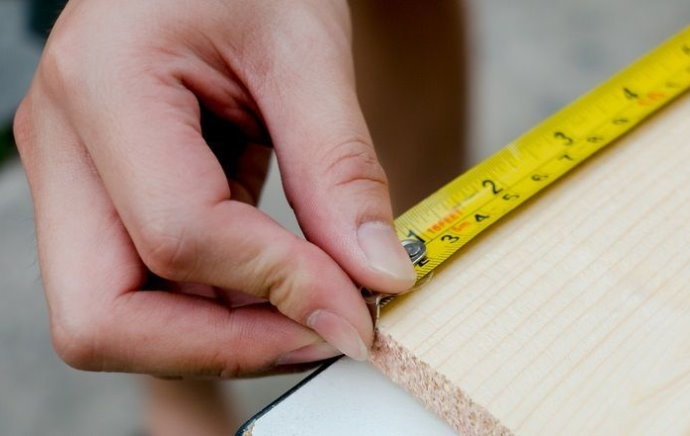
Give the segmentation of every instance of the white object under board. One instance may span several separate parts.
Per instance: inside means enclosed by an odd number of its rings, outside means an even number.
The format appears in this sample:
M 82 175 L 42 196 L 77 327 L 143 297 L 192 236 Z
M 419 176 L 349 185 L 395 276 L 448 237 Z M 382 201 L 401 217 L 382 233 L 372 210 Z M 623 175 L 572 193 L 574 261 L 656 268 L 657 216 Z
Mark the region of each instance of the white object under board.
M 319 371 L 258 414 L 238 431 L 237 436 L 314 436 L 318 435 L 339 436 L 450 436 L 456 434 L 447 424 L 427 410 L 409 394 L 394 384 L 368 363 L 357 362 L 347 358 L 341 358 L 323 370 Z

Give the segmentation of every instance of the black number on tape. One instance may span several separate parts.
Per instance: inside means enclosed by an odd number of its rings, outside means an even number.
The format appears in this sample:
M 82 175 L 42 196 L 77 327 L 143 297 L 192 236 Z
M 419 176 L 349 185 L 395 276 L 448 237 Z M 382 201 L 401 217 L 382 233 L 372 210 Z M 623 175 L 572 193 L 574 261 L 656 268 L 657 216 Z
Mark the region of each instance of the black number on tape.
M 445 242 L 454 243 L 458 241 L 459 241 L 460 238 L 459 237 L 447 234 L 446 234 L 441 237 L 441 241 Z
M 486 215 L 479 214 L 475 214 L 475 218 L 476 222 L 480 222 L 486 219 L 490 218 L 490 216 Z
M 485 187 L 490 187 L 493 194 L 497 194 L 503 191 L 503 189 L 502 188 L 498 188 L 496 184 L 493 180 L 487 179 L 482 182 L 482 186 Z
M 559 131 L 554 133 L 555 138 L 563 140 L 564 144 L 564 145 L 568 146 L 573 144 L 574 140 L 570 137 L 565 134 L 565 133 Z

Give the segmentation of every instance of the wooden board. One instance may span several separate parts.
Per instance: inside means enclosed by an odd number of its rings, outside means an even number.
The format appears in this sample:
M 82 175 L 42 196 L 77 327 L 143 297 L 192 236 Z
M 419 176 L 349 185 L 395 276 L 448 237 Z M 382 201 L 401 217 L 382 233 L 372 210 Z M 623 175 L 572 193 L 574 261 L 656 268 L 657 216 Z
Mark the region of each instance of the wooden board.
M 472 243 L 434 272 L 432 279 L 418 290 L 385 307 L 371 361 L 389 377 L 399 383 L 462 434 L 579 435 L 690 434 L 690 95 L 685 96 L 595 157 Z

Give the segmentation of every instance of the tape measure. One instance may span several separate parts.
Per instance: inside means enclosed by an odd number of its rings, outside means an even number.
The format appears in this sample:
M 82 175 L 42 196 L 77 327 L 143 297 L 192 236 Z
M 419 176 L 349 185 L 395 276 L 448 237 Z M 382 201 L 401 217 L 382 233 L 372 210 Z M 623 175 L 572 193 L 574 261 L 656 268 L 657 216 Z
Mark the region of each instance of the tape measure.
M 452 181 L 410 209 L 394 221 L 399 239 L 416 240 L 425 245 L 426 257 L 416 261 L 417 279 L 421 279 L 483 231 L 595 153 L 616 140 L 690 87 L 690 26 L 609 80 L 563 109 L 495 154 Z

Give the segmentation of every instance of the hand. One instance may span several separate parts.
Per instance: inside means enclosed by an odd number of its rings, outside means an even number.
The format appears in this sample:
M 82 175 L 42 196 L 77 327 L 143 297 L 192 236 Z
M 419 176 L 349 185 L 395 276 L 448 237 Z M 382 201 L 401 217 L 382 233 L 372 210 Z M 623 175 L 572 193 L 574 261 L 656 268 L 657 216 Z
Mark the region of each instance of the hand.
M 211 375 L 227 377 L 326 358 L 340 351 L 356 359 L 366 359 L 373 335 L 371 321 L 355 283 L 384 292 L 402 292 L 414 283 L 414 271 L 391 228 L 392 218 L 385 175 L 379 165 L 355 95 L 348 11 L 345 1 L 312 1 L 71 0 L 54 28 L 30 90 L 15 118 L 15 132 L 34 198 L 41 269 L 49 307 L 54 344 L 61 357 L 73 367 L 90 370 L 143 372 L 161 375 Z M 280 165 L 284 187 L 308 242 L 292 235 L 254 207 L 265 176 L 270 149 L 273 145 Z

